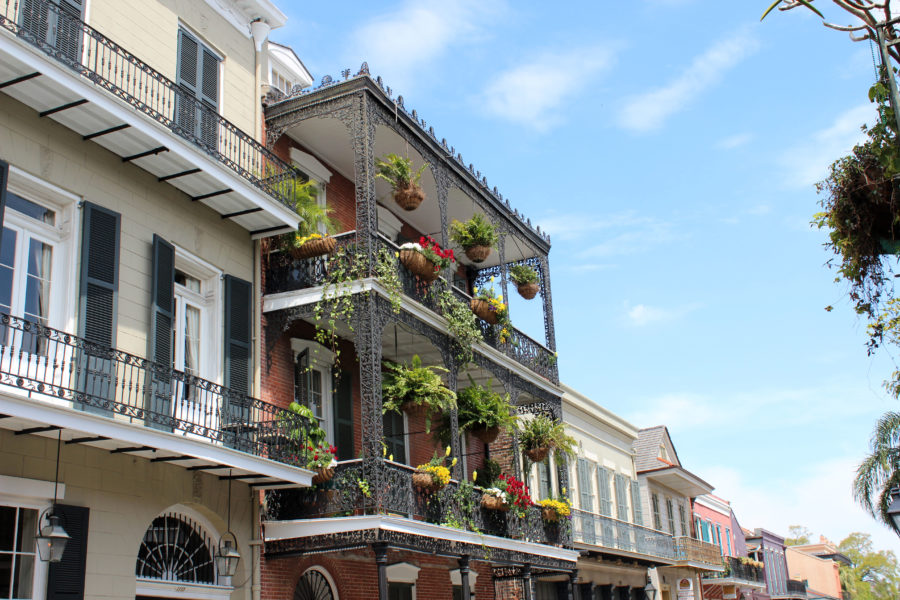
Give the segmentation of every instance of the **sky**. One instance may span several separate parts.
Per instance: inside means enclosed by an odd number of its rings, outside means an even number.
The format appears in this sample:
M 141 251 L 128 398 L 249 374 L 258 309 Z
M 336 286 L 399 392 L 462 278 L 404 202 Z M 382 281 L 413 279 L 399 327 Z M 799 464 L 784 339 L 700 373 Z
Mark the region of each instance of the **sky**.
M 551 267 L 559 366 L 563 381 L 640 427 L 667 424 L 683 466 L 714 485 L 716 494 L 728 500 L 744 528 L 762 527 L 785 535 L 794 523 L 838 541 L 854 530 L 872 533 L 876 547 L 900 551 L 900 539 L 853 504 L 849 486 L 878 416 L 897 405 L 881 386 L 895 365 L 888 353 L 867 357 L 865 326 L 848 305 L 845 288 L 827 267 L 826 234 L 809 226 L 819 202 L 814 183 L 826 177 L 828 165 L 863 138 L 859 126 L 875 117 L 866 93 L 874 78 L 872 47 L 822 27 L 816 16 L 797 10 L 759 20 L 770 0 L 635 0 L 615 3 L 476 0 L 406 2 L 280 3 L 290 20 L 270 38 L 292 46 L 317 80 L 364 62 L 429 123 L 520 210 L 552 235 Z M 534 305 L 512 301 L 511 318 L 516 326 L 541 340 L 544 332 Z M 842 24 L 851 20 L 835 9 L 828 15 Z

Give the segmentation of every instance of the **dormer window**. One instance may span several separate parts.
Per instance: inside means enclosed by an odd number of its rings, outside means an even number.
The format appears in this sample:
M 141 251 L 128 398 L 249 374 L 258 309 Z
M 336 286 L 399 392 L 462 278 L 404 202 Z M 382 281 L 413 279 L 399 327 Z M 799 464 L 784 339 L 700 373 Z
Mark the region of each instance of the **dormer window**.
M 285 94 L 289 96 L 294 85 L 292 81 L 284 76 L 279 72 L 273 69 L 272 72 L 272 79 L 271 83 L 273 87 L 277 88 Z
M 669 458 L 667 450 L 665 446 L 660 444 L 659 449 L 658 458 L 668 462 Z

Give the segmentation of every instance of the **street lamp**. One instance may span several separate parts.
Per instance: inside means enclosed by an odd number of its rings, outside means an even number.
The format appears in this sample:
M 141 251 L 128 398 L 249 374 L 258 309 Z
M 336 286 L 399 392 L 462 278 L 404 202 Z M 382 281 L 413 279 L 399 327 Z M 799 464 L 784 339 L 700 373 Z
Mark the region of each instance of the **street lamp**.
M 650 577 L 648 575 L 647 582 L 644 588 L 644 592 L 646 600 L 655 600 L 656 592 L 657 594 L 657 589 L 653 585 Z
M 900 486 L 892 488 L 890 493 L 891 503 L 888 508 L 887 513 L 891 519 L 896 532 L 900 533 Z
M 61 428 L 58 435 L 58 441 L 53 503 L 49 509 L 42 512 L 37 522 L 38 531 L 35 537 L 39 557 L 43 562 L 60 563 L 67 543 L 71 537 L 65 530 L 61 523 L 61 517 L 56 513 L 61 441 Z M 48 524 L 42 527 L 45 518 Z
M 219 546 L 215 557 L 218 573 L 220 578 L 219 585 L 232 585 L 232 578 L 235 574 L 241 557 L 236 548 L 236 539 L 233 533 L 228 530 L 219 541 Z

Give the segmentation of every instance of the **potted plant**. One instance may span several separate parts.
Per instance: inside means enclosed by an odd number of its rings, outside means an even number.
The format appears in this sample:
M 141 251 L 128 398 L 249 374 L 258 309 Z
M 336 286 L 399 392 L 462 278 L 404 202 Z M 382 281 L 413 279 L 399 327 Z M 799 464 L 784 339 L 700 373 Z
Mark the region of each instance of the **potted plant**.
M 454 456 L 447 467 L 446 462 L 449 457 L 451 450 L 450 446 L 447 446 L 444 456 L 438 456 L 437 451 L 429 462 L 418 466 L 413 474 L 412 479 L 413 485 L 418 489 L 425 492 L 434 492 L 440 490 L 450 482 L 450 472 L 449 468 L 456 465 L 457 460 Z
M 568 518 L 571 514 L 571 505 L 569 500 L 565 497 L 559 498 L 552 497 L 544 499 L 539 502 L 542 514 L 542 519 L 548 523 L 554 523 L 558 522 L 560 518 Z
M 537 415 L 532 418 L 523 421 L 518 436 L 519 441 L 524 453 L 531 461 L 536 463 L 541 462 L 546 458 L 551 450 L 562 456 L 573 456 L 576 442 L 572 437 L 566 434 L 564 423 L 544 415 Z
M 512 266 L 509 270 L 510 278 L 517 287 L 518 293 L 527 300 L 534 299 L 540 288 L 538 282 L 539 280 L 537 271 L 529 265 L 522 264 Z
M 312 483 L 316 485 L 330 481 L 334 475 L 334 467 L 336 451 L 335 446 L 324 443 L 320 443 L 317 445 L 308 445 L 306 454 L 307 460 L 306 467 L 311 470 L 315 471 L 316 475 L 312 479 Z
M 508 394 L 504 395 L 493 391 L 490 380 L 486 387 L 477 384 L 469 374 L 470 386 L 457 391 L 458 419 L 460 430 L 469 431 L 484 443 L 489 444 L 496 440 L 502 429 L 509 431 L 515 429 L 516 417 L 512 410 Z
M 532 503 L 528 488 L 523 482 L 515 477 L 501 474 L 491 487 L 484 490 L 482 498 L 482 507 L 489 510 L 506 511 L 512 510 L 517 517 L 524 517 L 528 508 Z
M 442 249 L 436 241 L 429 236 L 422 236 L 418 243 L 405 243 L 400 246 L 399 255 L 400 262 L 412 273 L 427 283 L 436 279 L 442 270 L 452 265 L 455 261 L 454 251 L 450 249 Z
M 465 222 L 453 220 L 450 226 L 450 239 L 463 248 L 467 257 L 475 263 L 482 263 L 489 255 L 492 248 L 497 242 L 499 238 L 495 227 L 481 213 L 476 213 L 471 219 Z
M 508 342 L 511 334 L 512 325 L 508 312 L 508 306 L 503 301 L 502 296 L 497 294 L 492 287 L 473 288 L 475 295 L 470 302 L 470 308 L 475 315 L 490 324 L 498 326 L 498 339 L 500 343 Z
M 334 226 L 329 216 L 331 209 L 318 203 L 317 190 L 314 181 L 296 182 L 294 189 L 294 207 L 299 217 L 298 230 L 284 237 L 285 249 L 291 253 L 295 258 L 302 259 L 334 253 L 336 241 L 331 237 L 322 233 L 323 228 L 326 232 L 334 231 Z
M 428 164 L 423 164 L 419 169 L 414 171 L 412 161 L 393 153 L 389 153 L 382 158 L 376 160 L 376 177 L 384 180 L 390 183 L 393 189 L 393 198 L 402 209 L 409 211 L 415 210 L 425 198 L 424 192 L 419 184 L 422 175 Z
M 430 432 L 432 420 L 435 416 L 443 415 L 456 407 L 456 393 L 444 386 L 439 374 L 448 370 L 438 366 L 422 366 L 419 355 L 414 355 L 409 366 L 386 361 L 386 371 L 382 388 L 383 412 L 398 412 L 415 413 L 420 412 L 424 414 L 426 432 Z

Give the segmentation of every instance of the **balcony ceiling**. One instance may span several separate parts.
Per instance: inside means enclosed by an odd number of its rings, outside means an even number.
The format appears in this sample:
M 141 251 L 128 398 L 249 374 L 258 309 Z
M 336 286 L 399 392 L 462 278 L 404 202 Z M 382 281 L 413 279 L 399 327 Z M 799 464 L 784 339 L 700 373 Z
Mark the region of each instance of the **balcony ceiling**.
M 281 203 L 253 185 L 218 159 L 176 134 L 103 87 L 70 69 L 22 41 L 0 26 L 0 91 L 33 109 L 42 117 L 50 118 L 89 140 L 102 146 L 127 162 L 131 162 L 185 193 L 193 201 L 201 202 L 251 232 L 254 237 L 263 237 L 296 228 L 297 216 Z M 7 149 L 4 156 L 15 161 L 14 154 Z M 171 176 L 191 172 L 179 177 Z
M 712 492 L 713 487 L 695 475 L 680 467 L 672 467 L 640 472 L 639 475 L 645 475 L 649 479 L 673 490 L 686 497 L 692 498 Z

